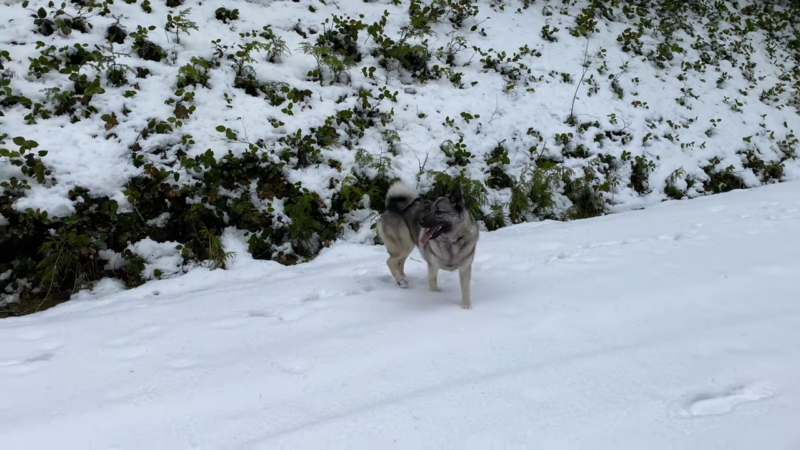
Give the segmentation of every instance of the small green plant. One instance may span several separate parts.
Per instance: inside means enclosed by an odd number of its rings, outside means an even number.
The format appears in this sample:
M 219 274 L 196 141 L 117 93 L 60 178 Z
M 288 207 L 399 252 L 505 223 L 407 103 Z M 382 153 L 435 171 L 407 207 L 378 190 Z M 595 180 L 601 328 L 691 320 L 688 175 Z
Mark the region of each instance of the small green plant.
M 262 31 L 258 36 L 267 40 L 267 44 L 264 50 L 267 56 L 266 58 L 268 62 L 275 63 L 280 62 L 283 57 L 291 54 L 284 40 L 275 34 L 272 30 L 270 26 L 264 26 Z
M 458 143 L 448 139 L 441 144 L 440 148 L 448 159 L 448 165 L 466 166 L 470 161 L 473 156 L 473 154 L 468 151 L 466 145 L 463 141 L 463 137 L 459 137 Z
M 32 140 L 28 140 L 21 136 L 17 136 L 11 141 L 19 148 L 15 150 L 0 147 L 0 157 L 6 158 L 10 165 L 18 168 L 23 177 L 22 179 L 12 175 L 6 180 L 0 181 L 0 187 L 8 189 L 26 190 L 30 189 L 27 178 L 35 180 L 40 184 L 45 183 L 46 177 L 51 173 L 42 162 L 41 158 L 47 155 L 47 150 L 35 150 L 40 146 L 37 142 Z M 0 138 L 0 145 L 5 144 Z
M 180 37 L 180 33 L 190 34 L 190 30 L 199 30 L 199 29 L 195 22 L 191 21 L 188 17 L 192 8 L 188 8 L 181 11 L 178 15 L 174 15 L 171 13 L 167 15 L 167 21 L 165 25 L 165 32 L 174 34 L 176 43 L 181 44 Z
M 106 38 L 107 42 L 119 44 L 124 44 L 125 39 L 127 38 L 128 34 L 124 26 L 120 22 L 122 16 L 117 16 L 115 23 L 110 26 L 106 31 Z
M 147 29 L 137 25 L 137 30 L 129 34 L 134 40 L 132 47 L 136 52 L 139 57 L 145 60 L 154 61 L 158 62 L 166 58 L 166 54 L 162 48 L 147 39 L 148 32 L 156 29 L 156 26 L 149 26 Z
M 178 71 L 177 88 L 180 89 L 190 86 L 197 86 L 198 84 L 209 89 L 209 71 L 212 67 L 212 63 L 201 58 L 192 57 L 190 63 L 181 67 Z
M 746 188 L 745 183 L 732 165 L 730 165 L 720 170 L 719 165 L 721 161 L 717 157 L 710 159 L 708 165 L 702 168 L 708 177 L 703 183 L 704 188 L 707 192 L 718 193 L 723 193 L 733 190 Z
M 559 190 L 563 189 L 565 179 L 569 179 L 573 174 L 570 169 L 557 165 L 551 161 L 539 158 L 535 163 L 524 166 L 519 179 L 513 186 L 511 192 L 511 200 L 509 204 L 509 218 L 513 224 L 535 219 L 539 220 L 548 219 L 559 219 L 555 210 L 556 202 L 555 197 Z
M 237 9 L 230 10 L 224 7 L 221 7 L 215 10 L 215 18 L 223 23 L 227 24 L 233 21 L 238 20 L 239 16 L 239 10 Z
M 571 219 L 583 219 L 600 216 L 605 212 L 605 200 L 603 196 L 602 184 L 592 169 L 588 167 L 584 169 L 584 176 L 571 178 L 565 176 L 562 180 L 564 184 L 564 195 L 572 202 L 572 206 L 567 209 L 567 216 Z
M 637 55 L 643 55 L 643 44 L 641 41 L 644 31 L 642 27 L 638 27 L 637 31 L 632 31 L 632 28 L 626 28 L 616 39 L 622 46 L 621 48 L 623 52 L 632 52 Z
M 650 192 L 649 183 L 649 178 L 650 174 L 656 167 L 654 162 L 643 156 L 636 156 L 631 163 L 631 168 L 632 172 L 630 178 L 631 182 L 631 186 L 638 194 L 642 195 Z
M 551 28 L 549 24 L 543 26 L 541 30 L 541 34 L 542 38 L 550 42 L 557 42 L 558 38 L 554 35 L 560 30 L 556 27 Z
M 511 163 L 507 150 L 501 141 L 487 156 L 486 163 L 489 169 L 489 176 L 487 180 L 487 185 L 493 189 L 500 189 L 511 188 L 514 183 L 512 178 L 506 172 L 504 168 Z

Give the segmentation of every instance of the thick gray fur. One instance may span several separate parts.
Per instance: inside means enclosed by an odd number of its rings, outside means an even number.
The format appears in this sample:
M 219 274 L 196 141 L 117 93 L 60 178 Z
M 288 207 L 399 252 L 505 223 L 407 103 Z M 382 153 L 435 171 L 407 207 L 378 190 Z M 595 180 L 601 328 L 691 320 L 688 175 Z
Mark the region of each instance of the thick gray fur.
M 437 276 L 440 269 L 459 272 L 461 292 L 461 306 L 465 309 L 471 309 L 470 286 L 472 265 L 479 236 L 479 232 L 476 222 L 466 208 L 458 186 L 448 195 L 439 197 L 433 202 L 418 197 L 417 193 L 398 180 L 391 186 L 386 197 L 386 210 L 382 215 L 377 226 L 377 230 L 389 253 L 387 264 L 397 284 L 402 287 L 407 287 L 404 270 L 405 261 L 416 246 L 428 265 L 429 290 L 438 292 Z M 422 238 L 429 230 L 441 226 L 442 231 L 426 243 L 422 244 Z

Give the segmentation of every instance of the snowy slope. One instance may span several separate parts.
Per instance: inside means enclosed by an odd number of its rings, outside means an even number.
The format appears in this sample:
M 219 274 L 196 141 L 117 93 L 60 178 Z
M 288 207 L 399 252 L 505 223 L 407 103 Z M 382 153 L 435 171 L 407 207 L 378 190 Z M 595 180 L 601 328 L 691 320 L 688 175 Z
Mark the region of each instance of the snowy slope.
M 706 2 L 677 14 L 671 6 L 631 9 L 632 2 L 547 1 L 316 1 L 228 0 L 224 2 L 138 1 L 97 2 L 90 12 L 83 0 L 52 6 L 48 0 L 0 0 L 0 150 L 9 155 L 27 140 L 37 141 L 43 167 L 53 172 L 39 181 L 24 175 L 11 157 L 0 157 L 0 185 L 14 177 L 30 182 L 30 191 L 0 186 L 0 236 L 25 236 L 25 246 L 0 238 L 0 245 L 17 245 L 6 254 L 25 252 L 20 258 L 0 261 L 0 305 L 50 293 L 61 299 L 109 273 L 55 286 L 42 274 L 57 273 L 56 264 L 33 270 L 40 256 L 58 262 L 58 252 L 44 248 L 48 236 L 63 242 L 72 230 L 89 243 L 73 253 L 98 255 L 96 272 L 138 267 L 121 256 L 127 248 L 146 260 L 151 248 L 172 258 L 168 270 L 129 271 L 126 282 L 173 276 L 207 261 L 197 233 L 174 231 L 182 219 L 178 205 L 206 203 L 209 216 L 201 226 L 220 234 L 221 223 L 260 234 L 251 248 L 240 247 L 238 253 L 285 261 L 306 260 L 333 237 L 352 243 L 373 242 L 372 227 L 388 180 L 398 178 L 426 193 L 441 176 L 472 180 L 481 226 L 491 229 L 522 221 L 584 217 L 648 207 L 669 198 L 691 198 L 726 190 L 799 179 L 800 72 L 796 72 L 798 15 L 792 4 L 763 6 L 761 2 Z M 270 187 L 244 176 L 221 189 L 196 157 L 247 154 L 253 144 L 269 162 Z M 331 31 L 356 33 L 358 62 L 336 81 L 326 69 L 322 82 L 311 74 L 319 65 L 303 46 L 321 45 L 320 37 Z M 431 53 L 425 70 L 443 70 L 441 76 L 424 80 L 397 69 L 397 60 L 383 58 L 379 37 L 401 41 L 415 22 L 409 43 L 423 45 Z M 300 238 L 288 230 L 301 204 L 317 206 L 310 238 Z M 280 103 L 235 87 L 240 68 L 271 87 Z M 80 16 L 92 29 L 42 34 L 41 22 Z M 183 86 L 181 82 L 197 57 L 210 66 L 206 80 Z M 164 60 L 145 60 L 136 36 L 164 50 Z M 198 26 L 175 36 L 172 17 L 185 13 L 184 20 Z M 107 35 L 112 26 L 121 26 L 130 34 L 111 47 Z M 71 78 L 80 76 L 99 83 L 91 96 Z M 84 211 L 81 190 L 107 206 Z M 283 182 L 310 190 L 312 200 L 283 189 Z M 282 57 L 269 59 L 265 45 L 285 45 Z M 238 18 L 226 22 L 217 17 L 221 7 L 238 11 Z M 297 132 L 313 141 L 310 152 L 291 139 Z M 180 256 L 175 244 L 194 245 L 193 256 Z M 446 13 L 419 12 L 421 5 L 439 5 Z M 140 196 L 150 182 L 161 187 L 157 194 Z M 274 85 L 305 92 L 300 98 L 277 90 Z M 235 52 L 253 44 L 249 63 Z M 581 32 L 580 25 L 590 15 L 596 24 Z M 334 17 L 354 19 L 346 26 L 333 24 Z M 127 78 L 115 84 L 113 67 Z M 465 15 L 462 22 L 452 20 L 456 10 Z M 618 4 L 602 13 L 598 4 Z M 73 273 L 93 272 L 72 266 Z
M 118 292 L 109 281 L 92 293 L 33 316 L 0 320 L 0 433 L 3 450 L 59 448 L 177 449 L 192 448 L 453 448 L 796 449 L 800 444 L 800 308 L 797 291 L 800 262 L 800 184 L 788 183 L 681 202 L 667 202 L 646 210 L 569 223 L 547 222 L 515 226 L 482 235 L 474 268 L 473 311 L 459 309 L 457 274 L 442 273 L 442 294 L 425 290 L 425 269 L 415 252 L 407 267 L 412 287 L 404 291 L 391 284 L 383 247 L 338 243 L 307 264 L 290 267 L 251 259 L 242 251 L 228 272 L 197 269 L 180 278 L 153 282 L 134 290 Z M 234 249 L 243 244 L 230 234 L 226 244 Z

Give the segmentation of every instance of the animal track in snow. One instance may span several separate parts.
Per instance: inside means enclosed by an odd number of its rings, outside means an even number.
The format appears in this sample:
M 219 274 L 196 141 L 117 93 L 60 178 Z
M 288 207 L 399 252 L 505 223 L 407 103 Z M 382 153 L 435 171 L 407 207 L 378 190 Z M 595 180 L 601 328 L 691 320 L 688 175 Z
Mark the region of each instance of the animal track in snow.
M 295 375 L 301 375 L 307 372 L 311 368 L 311 364 L 307 361 L 300 359 L 292 359 L 288 360 L 273 362 L 272 365 L 283 372 L 288 374 Z
M 7 374 L 26 374 L 34 371 L 41 367 L 48 361 L 55 357 L 55 350 L 62 347 L 63 343 L 57 340 L 51 339 L 43 340 L 51 334 L 44 329 L 31 327 L 27 329 L 22 330 L 12 337 L 24 341 L 29 341 L 23 345 L 26 347 L 36 347 L 31 349 L 30 356 L 22 356 L 10 359 L 0 360 L 0 373 Z
M 210 327 L 216 329 L 231 329 L 238 328 L 248 322 L 246 318 L 238 317 L 232 318 L 227 318 L 216 320 L 210 323 Z
M 50 352 L 45 352 L 23 359 L 16 359 L 0 361 L 0 373 L 11 374 L 26 374 L 35 370 L 54 357 L 56 353 Z
M 271 310 L 251 310 L 247 312 L 247 317 L 252 318 L 267 318 L 272 317 L 276 315 L 276 312 Z
M 703 393 L 693 396 L 680 411 L 678 414 L 684 417 L 694 417 L 726 414 L 732 411 L 740 404 L 758 401 L 775 395 L 774 391 L 768 387 L 761 385 L 740 385 L 725 390 L 709 393 Z
M 316 311 L 309 307 L 296 307 L 294 308 L 289 308 L 278 315 L 278 319 L 282 322 L 293 322 L 302 319 Z
M 316 289 L 311 292 L 306 294 L 299 298 L 300 302 L 310 302 L 335 297 L 344 297 L 358 295 L 369 292 L 376 288 L 372 285 L 366 284 L 366 285 L 353 289 L 341 291 L 337 291 L 325 289 Z

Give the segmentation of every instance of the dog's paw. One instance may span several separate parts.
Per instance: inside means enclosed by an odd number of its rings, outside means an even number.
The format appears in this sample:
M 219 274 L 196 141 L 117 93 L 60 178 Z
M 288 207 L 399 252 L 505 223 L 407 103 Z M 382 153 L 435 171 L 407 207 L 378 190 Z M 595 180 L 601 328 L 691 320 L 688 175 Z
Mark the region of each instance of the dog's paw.
M 472 303 L 462 303 L 461 306 L 461 308 L 465 310 L 469 310 L 472 309 L 471 304 Z
M 441 292 L 441 291 L 438 286 L 429 286 L 429 291 L 434 292 Z
M 408 287 L 408 282 L 404 279 L 405 280 L 398 281 L 397 284 L 399 287 L 404 289 Z

